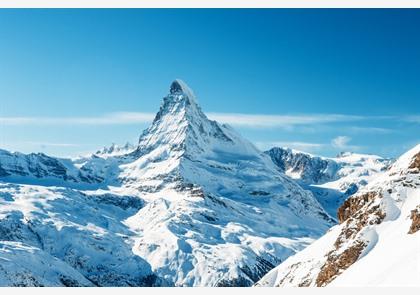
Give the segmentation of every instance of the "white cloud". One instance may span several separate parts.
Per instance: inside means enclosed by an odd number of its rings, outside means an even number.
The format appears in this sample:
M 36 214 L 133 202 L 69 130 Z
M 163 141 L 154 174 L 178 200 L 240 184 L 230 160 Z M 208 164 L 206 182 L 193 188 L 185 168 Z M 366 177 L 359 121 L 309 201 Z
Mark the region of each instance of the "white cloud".
M 345 136 L 338 136 L 331 140 L 331 145 L 332 147 L 341 151 L 357 151 L 362 149 L 362 146 L 352 145 L 349 144 L 352 139 L 351 137 Z
M 364 117 L 358 116 L 335 114 L 320 114 L 298 115 L 274 115 L 252 114 L 228 113 L 207 113 L 210 119 L 236 126 L 240 126 L 257 128 L 272 127 L 284 127 L 298 125 L 307 125 L 321 123 L 340 122 L 362 120 Z M 142 123 L 148 123 L 152 121 L 155 115 L 154 113 L 134 112 L 118 112 L 106 114 L 101 116 L 85 117 L 0 117 L 0 124 L 9 125 L 26 125 L 30 124 L 49 125 L 61 124 L 68 125 L 72 124 L 85 125 L 129 124 Z
M 82 146 L 79 144 L 67 143 L 63 143 L 45 142 L 25 142 L 25 144 L 27 144 L 44 147 L 77 147 Z
M 250 128 L 277 128 L 290 129 L 295 127 L 306 128 L 311 128 L 315 125 L 319 124 L 362 121 L 373 120 L 399 120 L 416 123 L 420 123 L 420 116 L 416 115 L 402 117 L 380 116 L 373 117 L 365 116 L 337 114 L 309 114 L 287 115 L 244 114 L 240 113 L 207 113 L 207 116 L 211 119 L 234 126 Z M 0 124 L 5 125 L 123 125 L 145 123 L 150 123 L 153 119 L 156 113 L 138 112 L 115 112 L 97 116 L 80 117 L 0 117 Z M 376 127 L 350 127 L 353 132 L 366 132 L 387 133 L 393 131 L 389 129 Z
M 351 138 L 347 136 L 339 136 L 335 138 L 331 141 L 332 146 L 336 148 L 343 149 L 347 147 L 347 145 L 351 140 Z
M 414 115 L 410 116 L 406 116 L 404 119 L 404 121 L 405 121 L 413 123 L 420 123 L 420 115 Z
M 277 127 L 288 127 L 300 125 L 306 125 L 326 123 L 355 121 L 365 119 L 361 116 L 337 114 L 319 114 L 297 115 L 274 115 L 252 114 L 228 113 L 208 113 L 208 118 L 235 126 L 239 126 L 256 128 Z
M 276 141 L 272 142 L 257 142 L 255 143 L 258 148 L 262 150 L 267 150 L 273 147 L 280 147 L 289 148 L 301 151 L 308 152 L 314 152 L 321 151 L 328 146 L 328 145 L 320 143 L 304 142 L 292 141 Z
M 386 128 L 374 127 L 365 127 L 351 126 L 353 127 L 349 127 L 349 131 L 357 133 L 365 133 L 382 134 L 386 134 L 395 132 L 395 130 Z
M 152 121 L 154 117 L 154 113 L 126 112 L 118 112 L 114 113 L 106 114 L 102 116 L 84 117 L 0 117 L 0 124 L 7 125 L 75 125 L 114 125 L 125 124 L 148 123 Z

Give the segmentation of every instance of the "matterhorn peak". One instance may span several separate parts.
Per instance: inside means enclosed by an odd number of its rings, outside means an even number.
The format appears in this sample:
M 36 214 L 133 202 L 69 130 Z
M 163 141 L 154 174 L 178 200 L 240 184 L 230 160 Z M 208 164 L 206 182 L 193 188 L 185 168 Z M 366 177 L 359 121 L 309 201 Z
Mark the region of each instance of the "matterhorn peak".
M 170 91 L 169 96 L 172 98 L 176 97 L 177 98 L 188 98 L 190 102 L 196 103 L 196 98 L 193 92 L 185 82 L 180 79 L 176 79 L 171 83 L 170 87 Z
M 197 103 L 193 91 L 188 87 L 186 83 L 178 78 L 171 83 L 168 95 L 163 98 L 163 102 L 151 126 L 143 132 L 139 140 L 139 145 L 142 150 L 151 150 L 157 145 L 168 144 L 176 149 L 189 150 L 197 150 L 204 151 L 210 142 L 222 140 L 225 144 L 227 142 L 232 143 L 232 141 L 222 128 L 217 122 L 209 120 Z

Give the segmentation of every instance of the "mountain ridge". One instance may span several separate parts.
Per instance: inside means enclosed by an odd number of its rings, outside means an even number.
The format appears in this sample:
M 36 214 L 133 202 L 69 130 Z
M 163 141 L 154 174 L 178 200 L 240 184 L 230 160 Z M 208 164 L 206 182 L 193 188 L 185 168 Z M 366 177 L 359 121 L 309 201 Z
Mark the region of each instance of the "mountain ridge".
M 202 286 L 250 286 L 276 265 L 290 255 L 302 249 L 327 230 L 334 222 L 310 192 L 304 190 L 291 179 L 280 173 L 269 157 L 258 150 L 254 145 L 237 134 L 231 127 L 209 120 L 201 110 L 191 89 L 182 80 L 176 80 L 171 85 L 152 124 L 141 135 L 137 146 L 125 151 L 114 146 L 86 157 L 80 157 L 69 163 L 75 174 L 81 171 L 97 181 L 90 187 L 73 187 L 66 181 L 53 186 L 26 184 L 19 182 L 0 182 L 0 227 L 15 242 L 19 242 L 46 252 L 42 259 L 48 259 L 49 255 L 59 259 L 96 285 L 149 285 Z M 9 219 L 26 231 L 36 235 L 14 235 Z M 0 270 L 0 276 L 15 277 L 20 275 L 22 270 L 13 269 L 11 274 Z M 132 273 L 122 272 L 116 265 L 124 266 L 128 262 L 127 269 L 137 269 Z M 112 264 L 102 264 L 98 257 L 116 262 Z M 37 274 L 27 269 L 30 277 L 37 281 Z M 20 245 L 10 244 L 18 254 Z M 77 243 L 86 244 L 86 252 Z M 39 184 L 46 177 L 38 177 Z M 73 238 L 61 236 L 65 232 Z M 56 285 L 64 283 L 52 279 Z M 117 253 L 113 245 L 119 245 Z M 53 164 L 47 174 L 54 170 Z
M 393 164 L 359 192 L 347 199 L 339 209 L 338 214 L 340 224 L 333 227 L 322 237 L 307 248 L 291 257 L 267 274 L 263 279 L 258 282 L 256 286 L 415 286 L 419 287 L 420 268 L 415 259 L 418 255 L 419 227 L 418 217 L 420 210 L 420 160 L 420 145 L 417 145 L 397 159 Z

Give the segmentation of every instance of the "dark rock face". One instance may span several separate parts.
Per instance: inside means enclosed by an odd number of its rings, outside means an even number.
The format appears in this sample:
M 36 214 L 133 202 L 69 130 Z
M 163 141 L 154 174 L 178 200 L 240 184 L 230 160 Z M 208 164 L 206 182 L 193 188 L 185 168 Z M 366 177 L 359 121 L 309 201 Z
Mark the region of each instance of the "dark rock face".
M 319 287 L 325 286 L 333 280 L 343 271 L 356 262 L 360 255 L 362 251 L 366 246 L 362 241 L 358 241 L 353 245 L 344 250 L 344 252 L 338 255 L 334 254 L 329 254 L 327 261 L 321 269 L 316 280 L 316 285 Z
M 335 171 L 339 170 L 339 165 L 335 162 L 331 160 L 318 157 L 314 157 L 304 153 L 296 153 L 289 149 L 275 147 L 265 152 L 279 168 L 284 173 L 288 170 L 294 173 L 299 173 L 301 176 L 301 180 L 305 183 L 310 183 L 317 184 L 329 181 L 334 180 L 335 176 Z
M 410 217 L 412 221 L 412 223 L 408 232 L 409 234 L 413 234 L 420 230 L 420 206 L 418 206 L 418 207 L 411 211 L 411 213 Z
M 417 170 L 417 174 L 420 170 L 420 153 L 417 153 L 413 158 L 411 163 L 409 167 L 409 169 Z
M 316 279 L 316 285 L 320 287 L 328 284 L 349 267 L 358 260 L 364 248 L 368 246 L 367 242 L 361 240 L 357 235 L 360 231 L 368 225 L 379 224 L 384 220 L 385 214 L 381 209 L 379 205 L 374 205 L 375 200 L 382 197 L 378 192 L 368 192 L 367 193 L 352 197 L 346 200 L 342 206 L 338 210 L 338 217 L 340 224 L 344 224 L 340 234 L 334 244 L 334 249 L 326 254 L 327 260 L 321 269 Z
M 183 92 L 183 89 L 179 82 L 176 80 L 174 81 L 173 81 L 170 87 L 170 94 L 178 94 Z
M 337 216 L 340 224 L 344 222 L 351 217 L 355 217 L 355 214 L 363 207 L 367 204 L 373 201 L 377 195 L 375 192 L 368 192 L 368 193 L 361 195 L 357 197 L 347 199 L 339 209 L 338 208 Z

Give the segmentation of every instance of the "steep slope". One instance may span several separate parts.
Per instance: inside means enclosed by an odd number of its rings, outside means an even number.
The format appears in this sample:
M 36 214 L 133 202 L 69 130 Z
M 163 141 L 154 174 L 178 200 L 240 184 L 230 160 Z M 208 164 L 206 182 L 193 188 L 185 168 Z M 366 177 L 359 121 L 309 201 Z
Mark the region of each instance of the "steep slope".
M 140 137 L 138 149 L 129 156 L 136 158 L 133 162 L 121 166 L 120 178 L 125 188 L 131 192 L 139 191 L 148 204 L 127 222 L 131 229 L 141 233 L 133 250 L 151 264 L 157 275 L 172 281 L 176 285 L 250 285 L 280 261 L 304 247 L 315 237 L 325 231 L 332 221 L 309 192 L 304 191 L 295 183 L 279 173 L 268 157 L 260 152 L 250 143 L 242 138 L 227 126 L 208 120 L 197 104 L 192 92 L 181 80 L 172 82 L 169 95 L 165 97 L 162 105 L 153 123 Z
M 334 222 L 312 195 L 278 170 L 269 157 L 258 150 L 229 127 L 209 120 L 201 110 L 192 91 L 179 79 L 170 85 L 170 92 L 165 98 L 151 126 L 143 132 L 136 147 L 118 148 L 114 146 L 86 157 L 77 158 L 72 161 L 50 158 L 61 163 L 76 176 L 71 181 L 55 175 L 47 166 L 46 173 L 33 178 L 30 173 L 23 178 L 0 177 L 0 231 L 5 232 L 0 239 L 7 243 L 15 243 L 13 247 L 32 247 L 42 261 L 54 257 L 75 271 L 68 276 L 84 286 L 87 282 L 77 278 L 76 272 L 95 285 L 249 286 L 257 281 L 272 268 L 291 255 L 304 248 L 328 229 Z M 29 276 L 41 284 L 59 284 L 60 273 L 70 273 L 69 269 L 56 269 L 46 282 L 36 276 L 40 273 L 35 271 Z M 3 281 L 7 282 L 28 267 L 21 268 L 12 273 L 3 273 Z M 79 186 L 84 182 L 79 173 L 92 180 L 92 186 Z M 56 183 L 44 182 L 52 176 L 63 181 Z M 28 158 L 24 167 L 33 166 L 32 158 Z M 11 256 L 18 265 L 22 255 Z M 1 167 L 9 167 L 0 156 Z M 56 268 L 61 263 L 48 262 Z M 35 182 L 28 183 L 28 177 Z M 33 185 L 38 182 L 44 186 Z
M 264 286 L 420 286 L 420 231 L 420 145 L 418 145 L 398 159 L 387 171 L 380 175 L 362 190 L 344 202 L 338 211 L 339 225 L 335 226 L 317 241 L 302 251 L 288 259 L 266 275 L 257 285 Z
M 382 158 L 378 156 L 352 153 L 347 152 L 341 153 L 336 157 L 332 158 L 321 157 L 285 148 L 275 147 L 265 152 L 273 161 L 277 166 L 279 170 L 295 180 L 304 188 L 310 190 L 328 213 L 332 216 L 336 217 L 337 210 L 345 200 L 367 184 L 379 174 L 385 170 L 392 162 L 391 160 Z

